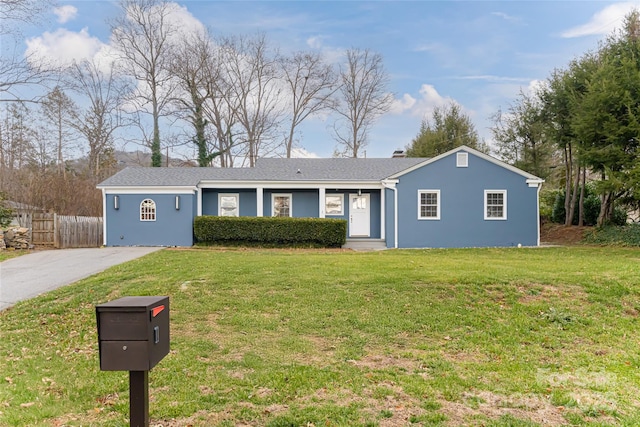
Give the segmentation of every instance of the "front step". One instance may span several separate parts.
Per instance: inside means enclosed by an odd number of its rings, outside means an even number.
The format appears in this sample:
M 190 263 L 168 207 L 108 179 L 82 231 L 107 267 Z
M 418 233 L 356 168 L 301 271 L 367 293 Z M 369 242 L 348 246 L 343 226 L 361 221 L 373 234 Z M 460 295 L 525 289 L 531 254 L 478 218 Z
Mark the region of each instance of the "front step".
M 386 245 L 386 241 L 382 239 L 347 239 L 345 244 L 341 248 L 347 249 L 351 249 L 357 251 L 370 251 L 383 250 L 387 249 Z

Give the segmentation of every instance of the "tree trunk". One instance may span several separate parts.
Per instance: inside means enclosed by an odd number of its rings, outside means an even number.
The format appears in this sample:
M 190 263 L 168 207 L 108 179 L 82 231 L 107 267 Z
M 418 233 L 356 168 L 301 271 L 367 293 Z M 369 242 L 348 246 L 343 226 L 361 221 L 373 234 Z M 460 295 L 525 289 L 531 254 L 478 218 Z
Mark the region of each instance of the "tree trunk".
M 610 213 L 612 204 L 612 193 L 608 192 L 602 195 L 601 200 L 601 206 L 600 211 L 597 222 L 597 227 L 601 227 L 609 221 L 611 217 Z
M 566 144 L 564 148 L 565 168 L 565 199 L 564 203 L 565 211 L 565 225 L 571 225 L 572 221 L 572 218 L 569 213 L 571 189 L 571 183 L 573 172 L 572 163 L 571 144 Z
M 289 134 L 286 143 L 286 158 L 291 158 L 292 147 L 293 143 L 294 133 L 295 128 L 293 124 L 292 124 L 290 128 Z
M 579 202 L 579 215 L 578 226 L 583 226 L 584 224 L 584 201 L 586 182 L 586 167 L 582 167 L 582 175 L 580 195 Z
M 581 168 L 579 164 L 575 173 L 575 178 L 572 190 L 570 201 L 568 220 L 569 221 L 567 225 L 572 225 L 575 212 L 576 203 L 578 198 L 578 190 L 580 182 L 581 174 Z
M 153 130 L 153 138 L 151 146 L 151 153 L 152 167 L 161 167 L 161 146 L 160 141 L 159 118 L 159 110 L 155 86 L 152 88 Z

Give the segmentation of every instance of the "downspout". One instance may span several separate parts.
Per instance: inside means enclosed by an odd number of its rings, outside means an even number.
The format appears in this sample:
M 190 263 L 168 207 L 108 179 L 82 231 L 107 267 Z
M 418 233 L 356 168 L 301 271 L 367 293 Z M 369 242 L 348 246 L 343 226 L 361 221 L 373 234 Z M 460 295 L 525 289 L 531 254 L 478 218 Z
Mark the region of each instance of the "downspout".
M 107 246 L 107 205 L 106 192 L 105 188 L 102 188 L 103 210 L 103 246 Z
M 382 180 L 382 184 L 384 187 L 393 191 L 394 196 L 393 200 L 394 200 L 394 247 L 396 250 L 398 247 L 398 202 L 397 189 L 395 186 L 398 181 L 390 181 Z
M 538 247 L 541 245 L 541 241 L 540 232 L 541 234 L 540 225 L 540 195 L 542 184 L 542 182 L 538 184 L 537 191 L 537 245 Z

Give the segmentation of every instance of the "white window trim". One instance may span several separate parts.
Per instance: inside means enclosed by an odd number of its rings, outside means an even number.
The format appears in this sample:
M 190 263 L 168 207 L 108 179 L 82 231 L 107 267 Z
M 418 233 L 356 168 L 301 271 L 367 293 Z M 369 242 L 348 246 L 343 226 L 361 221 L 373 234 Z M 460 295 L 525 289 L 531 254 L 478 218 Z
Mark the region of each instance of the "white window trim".
M 289 217 L 293 217 L 293 200 L 292 193 L 273 193 L 271 196 L 271 216 L 274 217 L 276 216 L 275 207 L 275 198 L 278 197 L 287 197 L 290 199 L 289 202 Z
M 148 198 L 145 198 L 140 204 L 139 211 L 139 215 L 140 221 L 145 222 L 151 222 L 156 221 L 157 217 L 157 206 L 156 202 L 152 199 Z M 149 202 L 150 206 L 153 210 L 153 218 L 145 218 L 142 216 L 146 215 L 149 215 L 151 211 L 147 211 L 143 212 L 143 206 L 145 202 Z
M 468 153 L 466 152 L 458 152 L 456 156 L 456 167 L 463 168 L 469 167 L 468 166 Z
M 418 190 L 418 201 L 417 199 L 418 207 L 418 220 L 440 220 L 441 212 L 441 201 L 440 190 L 430 190 L 424 189 L 422 190 Z M 425 217 L 421 216 L 421 195 L 424 194 L 434 194 L 434 192 L 437 196 L 437 204 L 436 206 L 437 212 L 435 217 Z
M 222 209 L 221 198 L 224 197 L 235 197 L 236 201 L 236 205 L 237 213 L 236 217 L 240 217 L 239 212 L 240 208 L 239 204 L 240 200 L 239 193 L 218 193 L 218 216 L 222 216 Z
M 325 210 L 325 215 L 328 216 L 340 216 L 344 215 L 344 193 L 326 193 L 325 196 L 324 206 Z M 326 204 L 327 202 L 327 197 L 340 197 L 341 199 L 341 209 L 339 213 L 328 213 Z
M 507 190 L 484 190 L 484 220 L 507 220 Z M 487 210 L 487 194 L 494 194 L 497 193 L 503 195 L 503 217 L 489 217 Z

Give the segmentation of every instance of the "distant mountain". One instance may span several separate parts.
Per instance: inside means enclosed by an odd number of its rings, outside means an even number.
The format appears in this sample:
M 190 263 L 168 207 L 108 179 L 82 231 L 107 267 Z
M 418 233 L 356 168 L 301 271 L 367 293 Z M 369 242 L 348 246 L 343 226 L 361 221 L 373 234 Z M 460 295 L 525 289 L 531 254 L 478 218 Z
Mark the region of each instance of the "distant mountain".
M 133 152 L 117 151 L 115 153 L 115 159 L 119 169 L 126 167 L 147 167 L 151 166 L 151 153 L 149 152 L 135 151 Z M 193 161 L 181 159 L 169 158 L 168 163 L 166 157 L 162 155 L 162 166 L 177 167 L 197 167 L 197 163 Z

